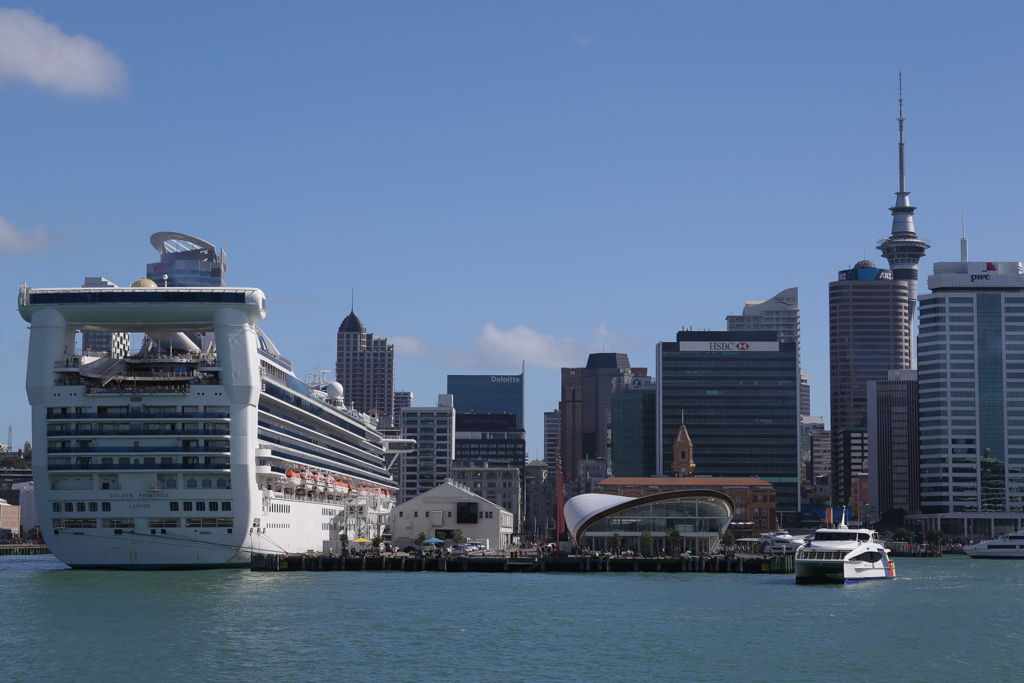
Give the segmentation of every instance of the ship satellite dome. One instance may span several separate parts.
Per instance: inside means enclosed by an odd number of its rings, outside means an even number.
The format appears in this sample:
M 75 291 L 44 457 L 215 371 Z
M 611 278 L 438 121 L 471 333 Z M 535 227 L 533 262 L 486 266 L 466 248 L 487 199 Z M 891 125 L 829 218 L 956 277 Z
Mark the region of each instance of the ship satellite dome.
M 325 388 L 326 393 L 331 400 L 343 400 L 344 394 L 343 386 L 339 382 L 335 381 L 328 384 Z
M 878 268 L 874 262 L 865 259 L 860 261 L 856 263 L 855 268 L 859 269 L 862 268 Z
M 141 278 L 132 283 L 131 287 L 136 288 L 155 288 L 159 286 L 155 282 L 148 278 Z

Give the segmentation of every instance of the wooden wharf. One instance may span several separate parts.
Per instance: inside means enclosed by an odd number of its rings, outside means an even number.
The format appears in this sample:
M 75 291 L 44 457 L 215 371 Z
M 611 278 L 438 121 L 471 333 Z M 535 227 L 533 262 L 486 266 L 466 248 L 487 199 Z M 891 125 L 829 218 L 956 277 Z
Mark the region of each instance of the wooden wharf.
M 46 545 L 0 545 L 0 556 L 13 555 L 37 555 L 50 554 L 51 552 Z
M 689 573 L 794 574 L 793 555 L 764 558 L 711 556 L 686 556 L 678 558 L 598 558 L 582 556 L 575 557 L 528 559 L 512 559 L 505 557 L 422 558 L 418 557 L 371 557 L 357 556 L 343 557 L 312 554 L 253 554 L 250 570 L 260 572 L 308 571 L 425 571 L 455 573 L 465 572 L 500 573 L 546 573 L 551 572 L 574 573 L 616 572 Z

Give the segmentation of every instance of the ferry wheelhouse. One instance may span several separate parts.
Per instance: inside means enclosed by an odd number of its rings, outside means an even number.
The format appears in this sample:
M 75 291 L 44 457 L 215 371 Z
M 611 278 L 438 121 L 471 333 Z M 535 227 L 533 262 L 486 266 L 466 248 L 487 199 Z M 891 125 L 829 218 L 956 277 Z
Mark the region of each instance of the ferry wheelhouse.
M 415 446 L 381 438 L 375 419 L 346 407 L 341 385 L 312 386 L 299 379 L 258 324 L 266 317 L 266 298 L 259 288 L 167 288 L 144 279 L 129 288 L 35 289 L 22 285 L 18 302 L 21 315 L 31 326 L 26 388 L 32 409 L 32 442 L 37 445 L 33 466 L 41 533 L 56 557 L 73 567 L 156 568 L 247 567 L 252 553 L 322 551 L 326 542 L 382 536 L 397 491 L 385 461 Z M 145 333 L 143 345 L 135 350 L 96 353 L 75 346 L 77 333 Z

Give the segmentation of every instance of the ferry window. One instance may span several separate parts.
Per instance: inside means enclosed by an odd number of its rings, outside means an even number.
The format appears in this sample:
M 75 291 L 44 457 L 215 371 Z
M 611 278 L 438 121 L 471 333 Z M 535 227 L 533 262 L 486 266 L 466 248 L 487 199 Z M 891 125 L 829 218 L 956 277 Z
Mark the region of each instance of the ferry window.
M 91 502 L 87 505 L 89 505 L 89 510 L 90 512 L 94 512 L 98 511 L 98 504 L 94 502 Z
M 184 502 L 183 503 L 183 510 L 186 511 L 192 511 L 193 507 L 192 502 L 186 501 Z
M 231 511 L 231 503 L 232 502 L 226 501 L 221 504 L 221 507 L 222 511 Z
M 228 488 L 227 484 L 228 484 L 226 479 L 218 479 L 217 482 L 217 488 Z
M 52 504 L 53 510 L 55 512 L 60 512 L 60 504 L 56 502 Z
M 106 512 L 110 512 L 111 510 L 111 503 L 107 502 L 103 502 L 102 505 L 102 511 Z
M 209 509 L 211 512 L 216 511 L 218 511 L 218 502 L 212 500 L 209 504 Z
M 77 511 L 81 512 L 85 512 L 86 508 L 85 507 L 85 503 L 81 502 L 76 504 L 77 508 Z
M 204 511 L 206 510 L 206 506 L 205 502 L 201 501 L 195 503 L 195 507 L 196 511 Z
M 169 506 L 170 511 L 179 511 L 179 503 L 175 501 L 170 501 Z
M 204 479 L 202 482 L 202 487 L 205 488 L 212 488 L 212 480 L 208 479 Z
M 197 480 L 193 479 L 189 479 L 186 483 L 186 487 L 189 488 L 196 488 L 198 483 Z
M 869 541 L 870 539 L 870 535 L 866 533 L 860 533 L 857 538 L 861 541 Z

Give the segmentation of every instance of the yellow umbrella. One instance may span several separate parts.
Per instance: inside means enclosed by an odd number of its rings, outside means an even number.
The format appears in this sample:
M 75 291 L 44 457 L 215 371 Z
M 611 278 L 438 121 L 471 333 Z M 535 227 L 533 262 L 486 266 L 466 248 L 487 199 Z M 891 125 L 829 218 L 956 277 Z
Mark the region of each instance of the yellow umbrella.
M 358 538 L 351 542 L 358 543 L 371 543 L 373 542 L 369 539 L 363 538 Z

